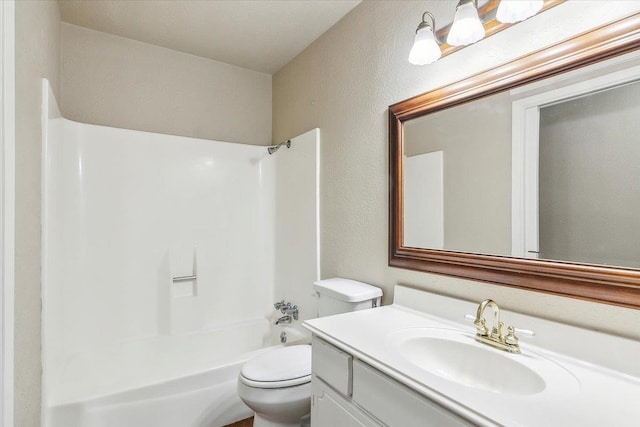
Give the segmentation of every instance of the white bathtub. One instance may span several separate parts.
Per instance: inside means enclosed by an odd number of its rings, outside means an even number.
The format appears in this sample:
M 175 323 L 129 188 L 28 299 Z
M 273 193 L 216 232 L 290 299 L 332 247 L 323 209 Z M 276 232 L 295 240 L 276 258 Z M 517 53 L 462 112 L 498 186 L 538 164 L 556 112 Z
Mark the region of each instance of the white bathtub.
M 252 357 L 276 347 L 280 333 L 285 330 L 290 338 L 288 344 L 306 342 L 309 336 L 296 327 L 269 327 L 267 321 L 261 320 L 208 332 L 167 339 L 157 338 L 124 345 L 116 352 L 81 354 L 67 364 L 67 381 L 59 380 L 66 385 L 47 398 L 49 402 L 43 414 L 43 425 L 49 427 L 218 427 L 249 417 L 253 414 L 236 395 L 237 378 L 243 363 Z M 258 336 L 262 336 L 261 341 L 266 347 L 254 349 L 246 344 Z
M 78 123 L 62 118 L 49 84 L 43 81 L 42 318 L 42 427 L 205 427 L 221 425 L 251 414 L 236 397 L 236 378 L 243 362 L 263 349 L 279 343 L 280 326 L 274 327 L 274 320 L 283 314 L 274 310 L 271 302 L 282 297 L 298 304 L 302 317 L 317 312 L 310 285 L 318 278 L 318 229 L 317 225 L 319 129 L 296 138 L 287 155 L 269 156 L 264 147 L 159 134 Z M 174 280 L 195 275 L 197 280 Z M 295 180 L 296 185 L 280 185 Z

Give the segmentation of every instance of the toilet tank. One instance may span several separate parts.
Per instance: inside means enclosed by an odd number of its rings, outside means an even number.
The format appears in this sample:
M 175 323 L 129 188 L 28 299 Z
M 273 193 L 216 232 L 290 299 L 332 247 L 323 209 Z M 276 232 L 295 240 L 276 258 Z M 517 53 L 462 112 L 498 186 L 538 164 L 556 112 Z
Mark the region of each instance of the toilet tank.
M 366 309 L 379 306 L 382 294 L 382 289 L 365 283 L 353 280 L 341 278 L 331 278 L 317 281 L 314 284 L 314 289 L 318 294 L 319 299 L 318 308 L 318 313 L 319 317 Z

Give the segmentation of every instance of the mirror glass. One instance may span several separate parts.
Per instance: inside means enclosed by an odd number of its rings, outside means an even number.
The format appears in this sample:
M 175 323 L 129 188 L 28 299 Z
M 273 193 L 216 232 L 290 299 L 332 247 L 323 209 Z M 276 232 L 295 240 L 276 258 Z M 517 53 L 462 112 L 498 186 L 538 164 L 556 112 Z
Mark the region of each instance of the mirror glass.
M 403 125 L 403 246 L 481 254 L 598 264 L 640 268 L 640 55 L 632 53 L 565 74 L 440 110 L 405 121 Z

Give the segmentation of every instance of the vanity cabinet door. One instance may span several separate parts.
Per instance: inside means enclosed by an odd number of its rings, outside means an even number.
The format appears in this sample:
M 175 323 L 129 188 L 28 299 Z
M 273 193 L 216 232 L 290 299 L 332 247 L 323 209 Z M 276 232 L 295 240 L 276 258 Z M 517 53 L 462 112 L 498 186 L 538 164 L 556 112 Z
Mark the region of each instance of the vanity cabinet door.
M 352 363 L 353 357 L 349 354 L 341 350 L 321 339 L 314 336 L 312 339 L 312 368 L 313 374 L 321 378 L 322 380 L 347 397 L 351 396 L 352 382 Z
M 312 382 L 312 388 L 311 427 L 381 427 L 375 422 L 358 410 L 351 402 L 344 398 L 338 393 L 316 376 L 314 376 Z
M 394 427 L 418 426 L 425 427 L 451 427 L 472 426 L 472 424 L 454 414 L 396 381 L 359 360 L 353 360 L 353 391 L 352 398 L 354 402 L 387 426 Z

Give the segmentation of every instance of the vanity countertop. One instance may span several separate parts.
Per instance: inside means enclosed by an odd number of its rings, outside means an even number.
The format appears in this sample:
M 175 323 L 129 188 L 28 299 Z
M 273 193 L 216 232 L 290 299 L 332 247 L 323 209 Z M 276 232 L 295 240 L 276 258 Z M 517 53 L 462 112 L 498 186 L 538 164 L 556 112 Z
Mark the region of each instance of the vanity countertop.
M 466 418 L 474 424 L 486 426 L 502 425 L 507 426 L 636 426 L 640 417 L 640 378 L 632 374 L 608 368 L 570 356 L 534 345 L 535 341 L 520 340 L 522 354 L 512 354 L 491 348 L 474 340 L 475 329 L 471 323 L 462 323 L 439 317 L 394 302 L 393 305 L 305 321 L 304 325 L 313 333 L 423 395 Z M 396 336 L 421 330 L 454 331 L 465 341 L 467 335 L 469 343 L 497 352 L 499 356 L 539 369 L 529 361 L 542 361 L 540 373 L 545 383 L 542 391 L 519 393 L 505 393 L 469 386 L 426 371 L 408 359 L 398 350 Z M 625 351 L 640 344 L 622 339 L 620 347 L 608 347 L 607 352 Z M 637 360 L 640 353 L 625 356 Z M 407 297 L 415 290 L 400 293 Z M 455 316 L 461 318 L 468 313 L 462 312 Z M 596 335 L 595 345 L 602 344 Z M 610 346 L 615 340 L 605 342 Z M 510 321 L 508 315 L 501 318 Z M 485 315 L 490 323 L 488 311 Z M 490 368 L 496 372 L 496 365 Z

